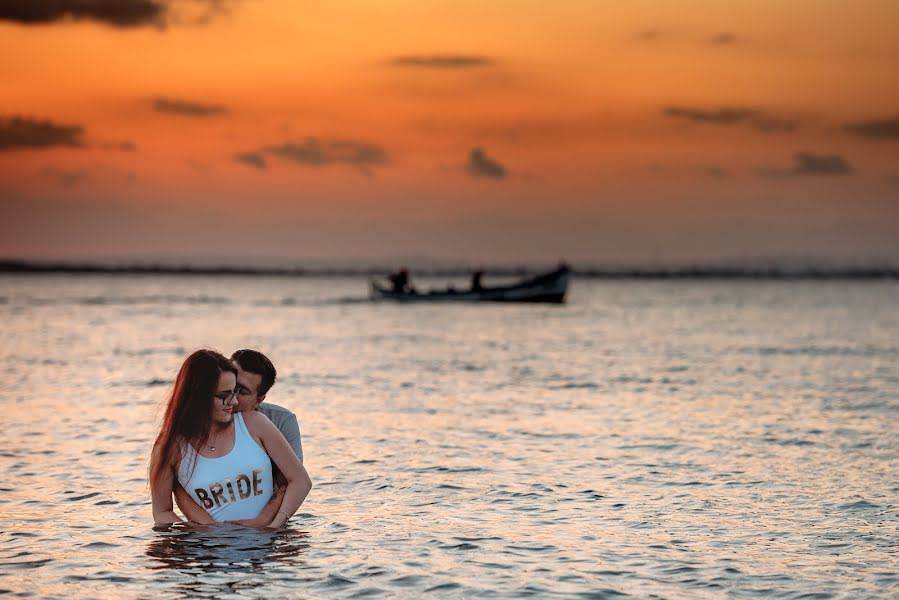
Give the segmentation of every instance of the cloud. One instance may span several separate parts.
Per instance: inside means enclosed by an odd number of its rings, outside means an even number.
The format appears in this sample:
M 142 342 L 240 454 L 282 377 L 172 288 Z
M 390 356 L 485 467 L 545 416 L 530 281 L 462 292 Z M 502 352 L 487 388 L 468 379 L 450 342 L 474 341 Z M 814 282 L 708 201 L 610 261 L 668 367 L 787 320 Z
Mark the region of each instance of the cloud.
M 486 155 L 481 148 L 475 148 L 470 151 L 468 163 L 466 165 L 466 169 L 469 174 L 475 177 L 497 179 L 501 179 L 507 177 L 507 170 L 500 163 Z
M 738 39 L 736 35 L 732 33 L 728 32 L 721 32 L 714 35 L 707 40 L 709 44 L 718 45 L 731 45 L 737 43 Z
M 168 6 L 159 0 L 4 0 L 0 5 L 0 19 L 27 25 L 47 24 L 75 20 L 87 20 L 99 22 L 110 26 L 122 28 L 163 24 Z
M 490 57 L 477 55 L 437 54 L 431 55 L 406 55 L 394 57 L 388 60 L 388 64 L 398 67 L 426 68 L 431 69 L 457 69 L 481 67 L 494 65 L 496 61 Z
M 682 119 L 701 124 L 726 125 L 736 125 L 745 124 L 758 131 L 766 133 L 794 131 L 797 127 L 797 121 L 774 116 L 757 109 L 733 107 L 722 107 L 715 109 L 708 109 L 679 106 L 668 106 L 663 109 L 662 114 L 668 117 Z
M 170 0 L 1 0 L 0 5 L 0 21 L 9 21 L 23 25 L 41 25 L 81 21 L 91 21 L 118 28 L 133 28 L 147 26 L 163 27 L 169 24 L 184 24 L 203 25 L 209 23 L 215 16 L 227 13 L 230 0 L 181 0 L 177 2 Z
M 691 44 L 700 42 L 708 45 L 721 46 L 728 46 L 743 43 L 745 39 L 732 32 L 726 31 L 722 31 L 709 34 L 688 34 L 682 31 L 668 31 L 660 29 L 649 28 L 637 32 L 634 36 L 635 41 L 650 43 L 665 41 L 672 42 L 676 41 L 687 42 Z
M 200 103 L 186 100 L 158 97 L 153 100 L 153 107 L 158 112 L 173 114 L 192 117 L 204 117 L 215 116 L 227 113 L 227 110 L 223 105 L 210 103 Z
M 869 120 L 846 124 L 843 129 L 853 134 L 869 139 L 882 140 L 899 140 L 899 113 L 895 116 Z
M 379 146 L 366 142 L 351 140 L 321 140 L 310 137 L 301 142 L 288 142 L 278 146 L 267 146 L 261 152 L 271 156 L 276 156 L 294 162 L 309 166 L 320 167 L 335 164 L 344 164 L 355 167 L 364 173 L 368 174 L 371 167 L 382 166 L 390 163 L 390 157 L 386 150 Z
M 727 108 L 720 108 L 716 110 L 699 109 L 695 108 L 672 106 L 664 107 L 663 114 L 666 116 L 686 119 L 694 122 L 720 124 L 735 124 L 743 121 L 750 117 L 753 111 L 747 109 Z
M 58 146 L 81 148 L 85 146 L 82 138 L 84 131 L 81 126 L 56 124 L 48 120 L 39 120 L 26 117 L 15 116 L 11 117 L 0 117 L 0 151 L 13 151 L 23 149 L 43 149 Z
M 267 163 L 265 157 L 261 154 L 257 152 L 245 152 L 238 154 L 234 157 L 236 161 L 257 168 L 255 169 L 264 170 L 267 168 Z
M 765 168 L 757 170 L 758 174 L 767 177 L 817 176 L 845 176 L 853 174 L 854 169 L 843 156 L 834 154 L 830 155 L 816 154 L 805 152 L 797 152 L 794 156 L 794 163 L 791 169 Z
M 647 29 L 639 32 L 635 34 L 635 38 L 640 41 L 651 42 L 659 40 L 667 36 L 667 33 L 657 29 Z
M 793 172 L 798 175 L 846 175 L 850 174 L 854 171 L 846 159 L 839 155 L 817 155 L 809 153 L 799 152 L 794 155 L 795 164 Z

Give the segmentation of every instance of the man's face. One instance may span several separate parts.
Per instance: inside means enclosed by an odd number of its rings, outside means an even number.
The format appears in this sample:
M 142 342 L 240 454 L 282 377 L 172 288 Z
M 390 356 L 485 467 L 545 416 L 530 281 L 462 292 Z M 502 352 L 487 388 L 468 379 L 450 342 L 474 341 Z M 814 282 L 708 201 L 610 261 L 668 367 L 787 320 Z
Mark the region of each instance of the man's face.
M 242 412 L 254 410 L 264 399 L 264 395 L 260 396 L 257 392 L 262 381 L 262 375 L 243 370 L 237 362 L 231 362 L 237 368 L 237 388 L 236 403 L 234 410 L 238 412 Z

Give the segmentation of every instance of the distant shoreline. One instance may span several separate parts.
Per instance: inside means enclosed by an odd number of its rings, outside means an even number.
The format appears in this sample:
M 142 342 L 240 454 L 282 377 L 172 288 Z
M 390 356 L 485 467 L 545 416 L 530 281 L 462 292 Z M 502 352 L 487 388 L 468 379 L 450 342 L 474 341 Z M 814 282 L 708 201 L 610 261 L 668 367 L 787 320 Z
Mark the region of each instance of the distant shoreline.
M 572 267 L 571 274 L 579 278 L 612 279 L 899 279 L 899 267 L 730 267 L 699 265 L 683 265 L 683 266 L 619 268 L 605 267 Z M 293 268 L 214 267 L 160 265 L 102 265 L 86 263 L 35 262 L 16 260 L 0 260 L 0 274 L 55 274 L 158 275 L 274 276 L 293 277 L 384 277 L 392 271 L 392 267 L 322 268 L 297 267 Z M 461 267 L 413 269 L 413 275 L 419 277 L 469 277 L 472 269 Z M 533 275 L 544 270 L 530 267 L 487 267 L 484 272 L 489 276 L 513 277 Z

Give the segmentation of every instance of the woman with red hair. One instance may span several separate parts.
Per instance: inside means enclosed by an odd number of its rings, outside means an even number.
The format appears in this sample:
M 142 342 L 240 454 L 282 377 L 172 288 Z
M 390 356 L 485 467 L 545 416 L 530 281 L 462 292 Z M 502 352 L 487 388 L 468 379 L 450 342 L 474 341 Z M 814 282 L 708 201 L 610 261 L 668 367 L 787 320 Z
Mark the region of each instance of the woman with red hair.
M 187 357 L 178 374 L 152 454 L 149 472 L 154 522 L 158 525 L 181 521 L 174 511 L 172 494 L 176 480 L 199 506 L 203 507 L 214 523 L 255 518 L 271 498 L 274 486 L 272 461 L 288 481 L 281 508 L 267 527 L 279 527 L 299 508 L 311 488 L 311 481 L 305 469 L 279 430 L 263 414 L 253 411 L 243 413 L 235 412 L 236 369 L 226 357 L 212 350 L 199 350 Z

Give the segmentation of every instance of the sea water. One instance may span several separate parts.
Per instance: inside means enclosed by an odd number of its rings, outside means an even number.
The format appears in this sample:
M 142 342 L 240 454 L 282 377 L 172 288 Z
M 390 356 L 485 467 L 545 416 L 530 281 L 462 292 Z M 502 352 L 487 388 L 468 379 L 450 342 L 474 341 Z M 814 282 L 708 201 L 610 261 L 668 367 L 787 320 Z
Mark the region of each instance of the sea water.
M 899 281 L 573 280 L 567 305 L 403 305 L 367 302 L 364 279 L 212 276 L 9 275 L 0 277 L 2 449 L 0 463 L 0 592 L 22 597 L 440 597 L 891 598 L 899 593 Z M 277 532 L 222 526 L 154 531 L 146 476 L 148 458 L 166 396 L 183 358 L 199 347 L 260 349 L 273 359 L 279 376 L 267 399 L 298 413 L 313 491 L 287 526 Z

